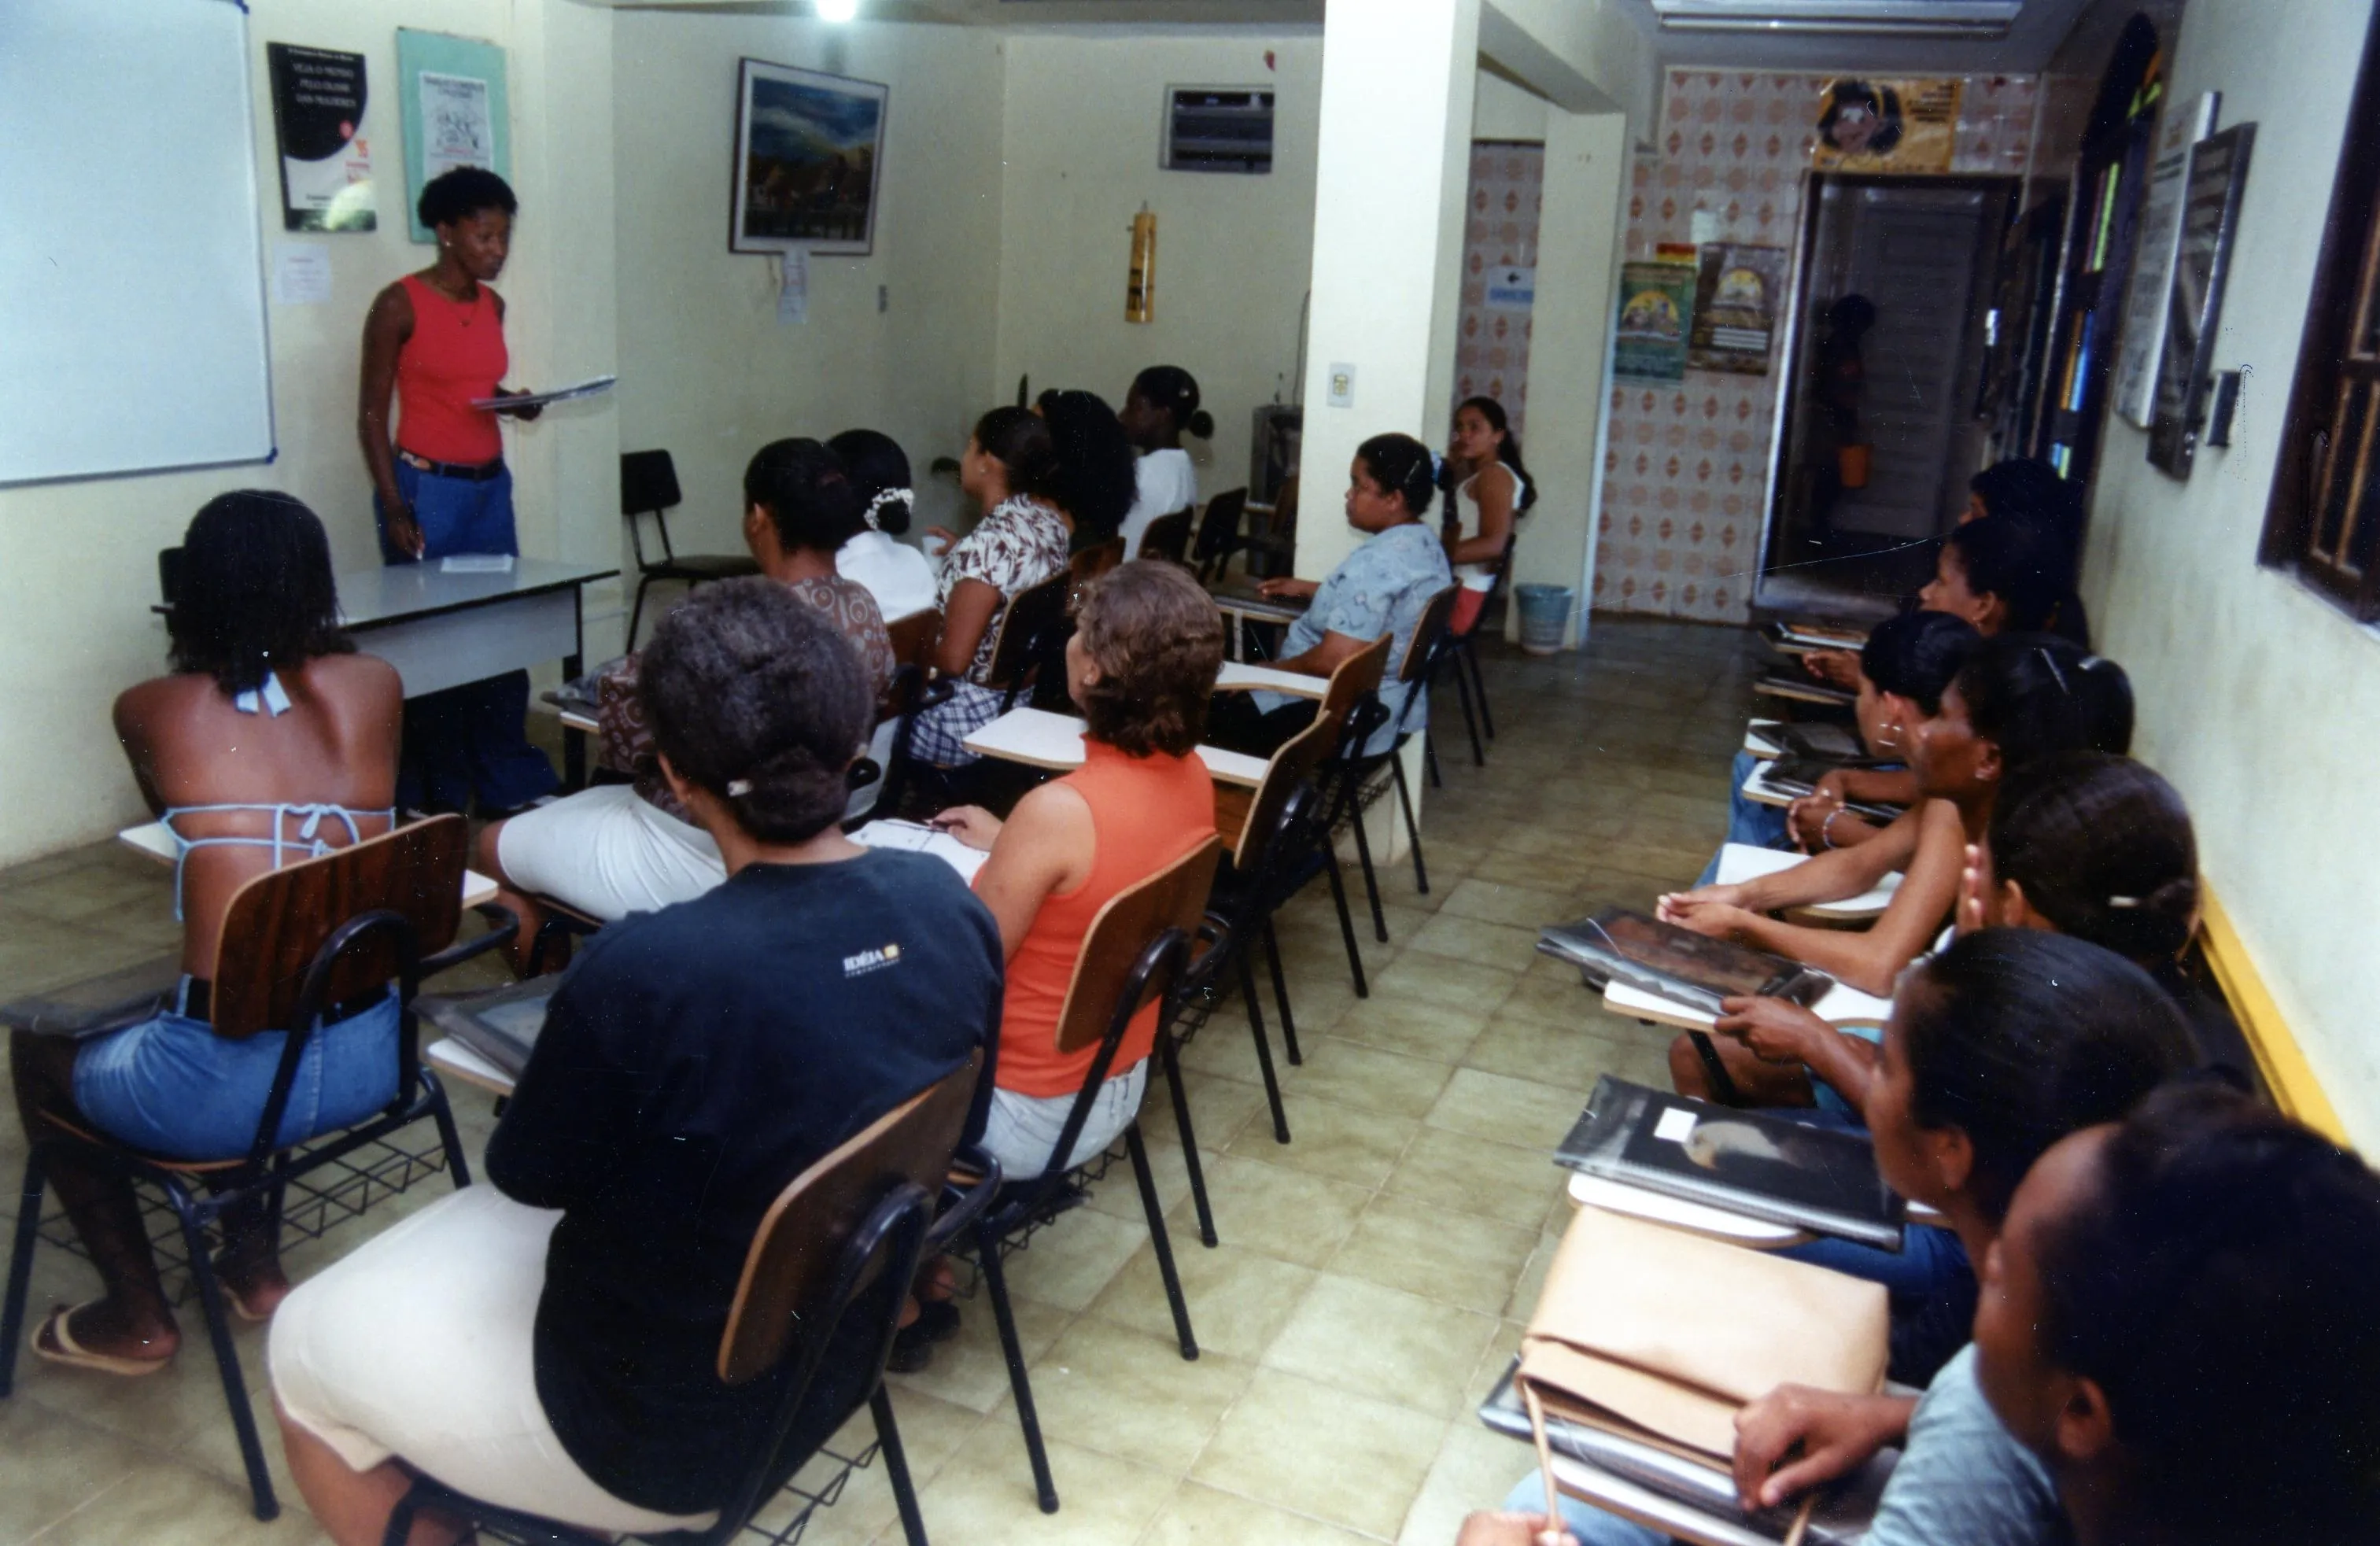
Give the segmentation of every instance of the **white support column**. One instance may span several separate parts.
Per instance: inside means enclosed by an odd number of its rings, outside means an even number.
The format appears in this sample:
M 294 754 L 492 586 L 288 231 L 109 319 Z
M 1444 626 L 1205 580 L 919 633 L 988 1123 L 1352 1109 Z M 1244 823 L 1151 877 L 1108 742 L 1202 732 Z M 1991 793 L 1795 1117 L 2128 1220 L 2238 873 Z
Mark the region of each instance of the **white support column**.
M 1338 517 L 1348 466 L 1358 444 L 1372 435 L 1397 431 L 1442 445 L 1451 395 L 1458 311 L 1462 229 L 1477 62 L 1479 0 L 1366 0 L 1330 6 L 1326 12 L 1303 444 L 1296 573 L 1318 578 L 1355 546 L 1355 535 Z M 1352 406 L 1330 406 L 1331 378 L 1334 366 L 1354 366 Z

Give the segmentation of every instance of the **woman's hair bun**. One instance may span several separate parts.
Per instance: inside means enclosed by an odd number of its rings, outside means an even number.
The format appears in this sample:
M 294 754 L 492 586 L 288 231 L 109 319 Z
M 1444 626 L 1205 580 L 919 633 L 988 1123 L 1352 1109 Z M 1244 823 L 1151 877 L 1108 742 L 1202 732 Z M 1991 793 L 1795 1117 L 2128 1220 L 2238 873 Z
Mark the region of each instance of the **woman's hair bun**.
M 1211 415 L 1203 409 L 1193 411 L 1184 428 L 1196 438 L 1210 439 L 1214 432 L 1214 422 Z

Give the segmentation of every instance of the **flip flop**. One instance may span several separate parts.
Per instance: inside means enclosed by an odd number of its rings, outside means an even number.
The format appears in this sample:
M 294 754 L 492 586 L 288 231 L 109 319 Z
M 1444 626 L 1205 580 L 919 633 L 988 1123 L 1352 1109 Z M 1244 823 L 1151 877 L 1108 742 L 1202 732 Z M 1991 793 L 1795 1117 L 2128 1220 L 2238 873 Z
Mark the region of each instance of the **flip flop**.
M 248 1301 L 226 1284 L 222 1286 L 225 1297 L 233 1312 L 240 1321 L 249 1323 L 261 1323 L 271 1320 L 273 1311 L 259 1312 L 251 1309 Z
M 42 1360 L 60 1365 L 128 1377 L 146 1376 L 165 1368 L 172 1358 L 136 1358 L 94 1352 L 77 1345 L 70 1333 L 70 1317 L 75 1310 L 88 1306 L 56 1306 L 36 1331 L 30 1344 L 32 1351 Z

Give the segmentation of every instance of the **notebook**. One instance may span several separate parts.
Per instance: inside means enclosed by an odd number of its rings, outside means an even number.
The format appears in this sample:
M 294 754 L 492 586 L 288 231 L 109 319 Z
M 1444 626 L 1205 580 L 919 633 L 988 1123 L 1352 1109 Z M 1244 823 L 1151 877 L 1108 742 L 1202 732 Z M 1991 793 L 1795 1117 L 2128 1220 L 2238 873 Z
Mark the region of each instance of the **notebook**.
M 1808 1007 L 1834 985 L 1829 977 L 1789 958 L 1706 937 L 1628 908 L 1611 907 L 1572 923 L 1543 929 L 1537 947 L 1541 952 L 1578 963 L 1592 982 L 1617 981 L 1716 1014 L 1723 999 L 1735 996 L 1776 996 Z
M 1856 701 L 1857 692 L 1817 680 L 1802 672 L 1770 671 L 1755 680 L 1754 687 L 1755 692 L 1828 705 L 1849 706 Z
M 988 852 L 966 846 L 947 833 L 921 823 L 889 819 L 871 822 L 851 834 L 853 841 L 868 846 L 925 853 L 942 859 L 969 885 L 989 857 Z
M 1556 1163 L 1575 1170 L 1667 1195 L 1895 1251 L 1901 1246 L 1905 1207 L 1880 1178 L 1870 1140 L 1858 1134 L 1806 1126 L 1784 1118 L 1685 1098 L 1606 1077 L 1601 1077 L 1586 1108 L 1556 1151 Z
M 544 976 L 484 992 L 463 995 L 418 995 L 415 1003 L 418 1015 L 516 1079 L 524 1070 L 544 1023 L 549 1001 L 563 980 L 558 976 Z
M 1867 750 L 1854 732 L 1846 726 L 1819 723 L 1797 723 L 1778 725 L 1763 735 L 1791 755 L 1840 764 L 1865 762 Z

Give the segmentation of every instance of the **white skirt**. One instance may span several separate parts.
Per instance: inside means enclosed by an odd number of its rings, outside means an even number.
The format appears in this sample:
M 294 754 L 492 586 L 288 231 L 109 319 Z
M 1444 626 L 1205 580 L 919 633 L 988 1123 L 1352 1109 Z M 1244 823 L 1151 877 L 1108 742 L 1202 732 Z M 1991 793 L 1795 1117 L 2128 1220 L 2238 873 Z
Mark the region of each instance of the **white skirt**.
M 395 1456 L 471 1497 L 594 1530 L 641 1533 L 708 1528 L 716 1516 L 669 1516 L 618 1499 L 588 1477 L 562 1446 L 539 1399 L 534 1377 L 533 1333 L 550 1235 L 562 1213 L 526 1207 L 483 1183 L 460 1188 L 384 1232 L 290 1293 L 274 1315 L 268 1340 L 269 1372 L 276 1400 L 288 1419 L 324 1443 L 353 1470 L 365 1472 Z
M 625 784 L 593 786 L 506 820 L 499 830 L 498 858 L 506 876 L 519 888 L 550 896 L 606 923 L 700 896 L 724 882 L 726 870 L 710 834 L 650 805 Z

